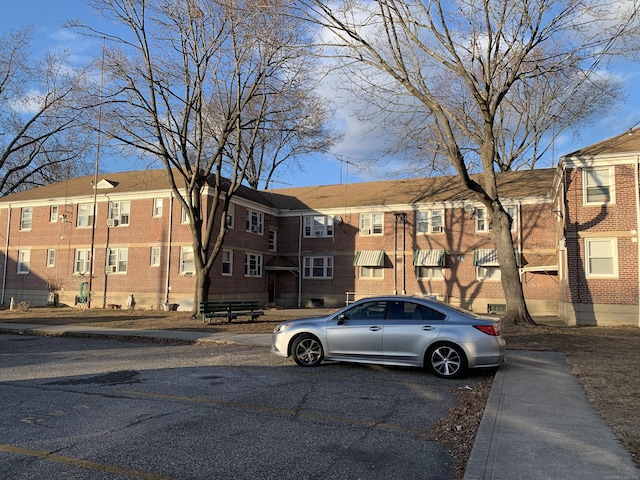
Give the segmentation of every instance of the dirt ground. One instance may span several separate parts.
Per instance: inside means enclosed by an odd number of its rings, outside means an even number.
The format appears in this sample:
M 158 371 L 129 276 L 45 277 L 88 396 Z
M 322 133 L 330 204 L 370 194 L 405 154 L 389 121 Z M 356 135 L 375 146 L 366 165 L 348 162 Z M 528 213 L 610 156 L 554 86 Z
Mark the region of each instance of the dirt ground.
M 640 327 L 557 327 L 541 325 L 536 327 L 511 327 L 503 332 L 509 349 L 555 351 L 566 352 L 567 361 L 591 402 L 607 422 L 640 467 L 640 368 Z M 22 308 L 0 311 L 0 323 L 70 324 L 120 328 L 245 333 L 270 333 L 279 322 L 290 318 L 285 311 L 269 310 L 255 322 L 240 318 L 230 323 L 220 320 L 207 324 L 185 312 L 164 312 L 145 310 L 107 310 L 95 309 L 85 311 L 73 308 Z M 458 406 L 428 432 L 428 436 L 449 451 L 454 461 L 454 480 L 462 478 L 494 377 L 489 376 L 467 387 L 457 390 Z

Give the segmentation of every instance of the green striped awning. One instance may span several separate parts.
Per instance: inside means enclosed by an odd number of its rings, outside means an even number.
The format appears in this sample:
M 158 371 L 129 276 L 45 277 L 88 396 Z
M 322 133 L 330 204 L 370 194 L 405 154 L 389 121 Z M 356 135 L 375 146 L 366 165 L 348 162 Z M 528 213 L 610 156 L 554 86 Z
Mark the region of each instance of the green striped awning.
M 499 267 L 498 255 L 496 249 L 475 249 L 474 252 L 474 265 L 484 267 Z M 514 254 L 516 261 L 516 263 L 519 267 L 521 264 L 521 257 L 520 252 L 514 249 Z
M 355 266 L 376 267 L 382 267 L 384 264 L 384 250 L 374 250 L 372 251 L 358 251 L 356 252 L 353 265 Z
M 494 267 L 499 266 L 499 263 L 496 249 L 476 249 L 474 252 L 474 266 L 490 267 Z
M 429 267 L 444 267 L 445 253 L 444 249 L 435 249 L 433 250 L 414 250 L 414 260 L 413 262 L 414 266 Z

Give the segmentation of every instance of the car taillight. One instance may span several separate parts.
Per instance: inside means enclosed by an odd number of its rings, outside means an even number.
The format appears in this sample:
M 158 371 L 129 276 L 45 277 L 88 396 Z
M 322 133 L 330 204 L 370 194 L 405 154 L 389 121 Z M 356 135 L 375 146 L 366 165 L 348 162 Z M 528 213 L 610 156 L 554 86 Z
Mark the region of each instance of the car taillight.
M 474 325 L 474 329 L 475 328 L 488 335 L 493 336 L 499 336 L 500 334 L 498 327 L 493 325 Z

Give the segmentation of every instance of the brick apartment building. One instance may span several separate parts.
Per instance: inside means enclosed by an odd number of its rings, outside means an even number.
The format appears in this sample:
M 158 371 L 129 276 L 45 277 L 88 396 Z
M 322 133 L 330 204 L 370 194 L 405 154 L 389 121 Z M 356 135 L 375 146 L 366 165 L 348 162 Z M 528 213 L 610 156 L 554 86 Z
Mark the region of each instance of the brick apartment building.
M 349 300 L 375 294 L 426 295 L 479 312 L 500 312 L 505 303 L 486 210 L 461 187 L 456 177 L 439 177 L 259 191 L 243 188 L 233 197 L 225 244 L 212 269 L 210 299 L 252 300 L 285 307 L 342 306 Z M 52 300 L 72 306 L 90 290 L 92 309 L 125 304 L 132 295 L 138 308 L 160 309 L 166 304 L 178 304 L 181 311 L 192 309 L 195 283 L 190 230 L 180 204 L 172 196 L 164 170 L 101 174 L 95 191 L 91 175 L 0 198 L 0 239 L 4 244 L 0 303 L 7 305 L 10 299 L 41 306 Z M 529 310 L 536 315 L 561 315 L 568 324 L 638 324 L 638 220 L 640 209 L 638 181 L 639 135 L 624 135 L 561 158 L 558 168 L 499 174 L 502 202 L 513 217 L 513 246 L 521 267 L 521 278 Z M 210 192 L 204 187 L 205 208 L 210 208 Z

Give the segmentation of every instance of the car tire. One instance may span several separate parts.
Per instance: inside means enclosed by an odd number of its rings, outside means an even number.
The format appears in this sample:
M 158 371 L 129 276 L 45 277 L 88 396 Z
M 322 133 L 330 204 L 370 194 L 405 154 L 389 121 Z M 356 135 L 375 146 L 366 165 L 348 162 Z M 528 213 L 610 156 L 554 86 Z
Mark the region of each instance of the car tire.
M 300 335 L 293 342 L 291 351 L 295 362 L 299 365 L 305 367 L 313 367 L 317 366 L 322 362 L 324 355 L 322 344 L 314 335 Z
M 426 361 L 426 366 L 437 376 L 443 378 L 456 378 L 460 376 L 466 371 L 467 365 L 466 356 L 461 348 L 452 344 L 438 344 L 428 350 Z

